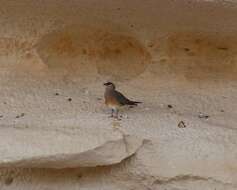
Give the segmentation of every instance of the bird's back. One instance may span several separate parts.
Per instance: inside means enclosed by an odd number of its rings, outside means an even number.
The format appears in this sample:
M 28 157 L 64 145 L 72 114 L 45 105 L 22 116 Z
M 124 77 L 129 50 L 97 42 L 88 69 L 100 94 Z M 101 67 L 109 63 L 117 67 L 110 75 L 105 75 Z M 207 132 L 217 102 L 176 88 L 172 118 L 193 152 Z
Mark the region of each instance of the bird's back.
M 129 105 L 130 102 L 132 102 L 121 93 L 120 92 L 115 90 L 114 93 L 114 95 L 118 101 L 121 105 Z
M 114 104 L 119 106 L 128 105 L 135 105 L 137 104 L 142 102 L 138 102 L 132 101 L 127 98 L 120 92 L 113 89 L 114 90 L 110 89 L 107 89 L 105 92 L 105 102 L 107 105 L 110 104 Z

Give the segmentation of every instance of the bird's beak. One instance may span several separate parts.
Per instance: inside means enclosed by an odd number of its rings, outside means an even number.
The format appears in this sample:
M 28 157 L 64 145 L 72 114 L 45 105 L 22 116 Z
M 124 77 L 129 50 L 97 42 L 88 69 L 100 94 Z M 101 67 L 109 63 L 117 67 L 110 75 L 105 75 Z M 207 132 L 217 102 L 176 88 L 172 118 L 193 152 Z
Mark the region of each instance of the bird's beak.
M 107 83 L 102 84 L 105 86 L 107 86 Z

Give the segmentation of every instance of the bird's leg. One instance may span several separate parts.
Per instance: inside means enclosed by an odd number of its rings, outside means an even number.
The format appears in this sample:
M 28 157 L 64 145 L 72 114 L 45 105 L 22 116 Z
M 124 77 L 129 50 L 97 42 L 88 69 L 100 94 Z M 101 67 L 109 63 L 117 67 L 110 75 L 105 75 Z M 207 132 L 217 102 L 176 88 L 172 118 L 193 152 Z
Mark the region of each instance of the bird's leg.
M 121 120 L 119 117 L 118 112 L 119 114 L 119 110 L 117 109 L 115 109 L 115 113 L 116 113 L 115 117 L 117 120 Z
M 109 116 L 110 118 L 113 117 L 114 109 L 111 109 L 111 115 Z

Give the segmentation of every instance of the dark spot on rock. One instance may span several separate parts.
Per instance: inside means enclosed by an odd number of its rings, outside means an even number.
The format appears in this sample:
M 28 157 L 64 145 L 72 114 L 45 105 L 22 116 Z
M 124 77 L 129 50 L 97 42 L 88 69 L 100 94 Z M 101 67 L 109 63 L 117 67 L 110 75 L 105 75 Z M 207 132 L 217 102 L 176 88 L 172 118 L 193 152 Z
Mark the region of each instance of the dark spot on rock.
M 168 62 L 167 61 L 167 59 L 164 58 L 159 61 L 162 63 Z
M 3 115 L 0 115 L 0 118 L 3 118 Z
M 224 112 L 223 108 L 222 110 L 219 111 Z
M 150 44 L 147 46 L 151 48 L 155 45 L 151 43 L 152 44 Z
M 185 48 L 183 49 L 187 52 L 191 50 L 189 48 Z
M 7 186 L 12 184 L 13 180 L 13 178 L 11 177 L 7 177 L 5 180 L 5 185 L 7 185 Z
M 173 106 L 169 104 L 168 107 L 168 108 L 172 109 L 170 108 L 173 108 Z
M 16 116 L 16 118 L 20 118 L 25 116 L 25 113 L 21 113 L 21 114 Z
M 121 52 L 121 50 L 119 49 L 115 49 L 115 53 L 118 54 L 122 53 Z
M 197 39 L 196 38 L 195 43 L 199 43 L 203 40 L 200 39 Z
M 60 93 L 55 93 L 55 96 L 58 96 L 59 94 Z
M 97 100 L 102 100 L 102 98 L 97 98 Z
M 133 43 L 132 42 L 128 42 L 128 44 L 130 47 L 134 47 Z
M 180 121 L 178 124 L 178 127 L 181 128 L 186 128 L 186 123 L 185 125 L 184 121 Z
M 6 104 L 8 103 L 4 102 L 2 103 Z
M 79 175 L 78 173 L 76 177 L 79 179 L 83 177 L 83 175 L 79 173 Z
M 87 50 L 86 49 L 82 49 L 82 53 L 85 54 L 87 54 Z
M 132 24 L 129 26 L 133 28 L 135 26 Z
M 117 8 L 117 10 L 121 10 L 121 8 Z
M 217 47 L 217 49 L 226 51 L 227 50 L 229 49 L 226 47 Z
M 72 100 L 72 98 L 68 98 L 68 101 L 71 102 Z

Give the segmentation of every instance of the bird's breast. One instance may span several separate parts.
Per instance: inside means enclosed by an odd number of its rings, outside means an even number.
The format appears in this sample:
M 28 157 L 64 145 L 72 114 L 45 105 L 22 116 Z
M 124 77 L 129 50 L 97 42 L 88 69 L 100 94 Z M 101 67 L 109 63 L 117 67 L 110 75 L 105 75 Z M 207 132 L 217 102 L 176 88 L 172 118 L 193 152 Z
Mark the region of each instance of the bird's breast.
M 108 107 L 113 108 L 117 108 L 121 105 L 120 104 L 116 99 L 115 97 L 111 96 L 105 96 L 105 103 Z

